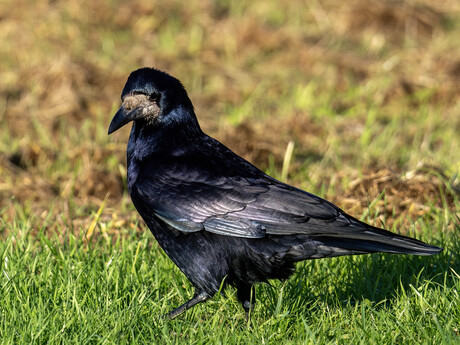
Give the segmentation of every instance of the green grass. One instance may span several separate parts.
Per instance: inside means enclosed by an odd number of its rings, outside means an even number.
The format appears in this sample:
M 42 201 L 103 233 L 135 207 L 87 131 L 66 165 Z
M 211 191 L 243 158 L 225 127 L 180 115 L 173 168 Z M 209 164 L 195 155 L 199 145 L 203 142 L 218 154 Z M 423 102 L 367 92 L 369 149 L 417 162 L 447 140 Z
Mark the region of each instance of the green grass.
M 268 344 L 280 342 L 284 344 L 416 344 L 458 344 L 460 321 L 460 284 L 459 237 L 453 234 L 441 236 L 442 230 L 452 219 L 438 220 L 437 229 L 426 223 L 422 224 L 422 239 L 447 247 L 443 254 L 431 257 L 384 255 L 371 255 L 311 261 L 299 264 L 293 277 L 287 281 L 258 285 L 257 290 L 258 303 L 246 323 L 243 310 L 236 300 L 233 289 L 228 289 L 224 296 L 217 295 L 211 301 L 197 306 L 175 320 L 167 321 L 160 317 L 192 296 L 193 290 L 187 280 L 160 249 L 148 231 L 136 232 L 137 224 L 121 233 L 116 240 L 103 234 L 108 225 L 100 222 L 92 240 L 87 241 L 83 230 L 78 236 L 63 230 L 60 238 L 43 236 L 47 223 L 33 218 L 11 224 L 2 223 L 2 232 L 7 226 L 10 234 L 0 245 L 0 339 L 2 344 L 56 343 L 97 344 L 129 344 L 134 343 L 189 344 Z M 39 225 L 39 233 L 31 236 L 32 228 Z

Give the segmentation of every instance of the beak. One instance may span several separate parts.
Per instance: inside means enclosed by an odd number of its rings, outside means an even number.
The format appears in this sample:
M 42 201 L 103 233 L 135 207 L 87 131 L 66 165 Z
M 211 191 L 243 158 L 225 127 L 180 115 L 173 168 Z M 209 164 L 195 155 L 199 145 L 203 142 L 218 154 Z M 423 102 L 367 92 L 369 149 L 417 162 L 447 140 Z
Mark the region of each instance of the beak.
M 125 107 L 125 105 L 122 105 L 114 116 L 111 122 L 109 127 L 108 132 L 109 135 L 117 130 L 126 124 L 141 117 L 142 117 L 143 113 L 142 108 L 138 107 L 128 110 Z

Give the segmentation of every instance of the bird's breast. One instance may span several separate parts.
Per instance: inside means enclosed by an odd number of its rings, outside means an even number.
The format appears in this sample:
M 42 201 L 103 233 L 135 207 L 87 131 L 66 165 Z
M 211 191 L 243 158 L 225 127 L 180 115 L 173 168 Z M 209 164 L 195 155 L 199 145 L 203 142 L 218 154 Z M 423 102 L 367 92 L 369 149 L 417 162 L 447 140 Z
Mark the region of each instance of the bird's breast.
M 127 181 L 129 194 L 131 195 L 132 193 L 133 186 L 135 185 L 140 169 L 140 165 L 138 161 L 134 159 L 132 159 L 128 161 L 127 172 Z

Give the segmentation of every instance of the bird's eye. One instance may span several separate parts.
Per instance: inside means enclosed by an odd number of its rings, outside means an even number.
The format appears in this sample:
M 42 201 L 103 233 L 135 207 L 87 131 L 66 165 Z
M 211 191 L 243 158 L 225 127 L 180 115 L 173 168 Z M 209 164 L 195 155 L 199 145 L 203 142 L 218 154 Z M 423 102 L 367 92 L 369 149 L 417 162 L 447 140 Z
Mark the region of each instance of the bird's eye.
M 151 95 L 150 93 L 149 100 L 153 102 L 158 102 L 158 101 L 160 98 L 160 94 L 156 93 L 152 93 Z

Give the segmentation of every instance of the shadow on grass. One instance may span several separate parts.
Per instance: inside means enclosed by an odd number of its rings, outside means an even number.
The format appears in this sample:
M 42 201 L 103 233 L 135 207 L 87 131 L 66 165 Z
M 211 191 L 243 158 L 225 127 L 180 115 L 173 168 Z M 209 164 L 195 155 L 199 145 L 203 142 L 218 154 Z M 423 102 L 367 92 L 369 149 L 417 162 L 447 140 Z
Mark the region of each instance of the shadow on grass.
M 331 259 L 314 260 L 299 264 L 296 272 L 287 282 L 270 285 L 264 284 L 259 287 L 258 294 L 261 300 L 265 300 L 264 311 L 268 316 L 286 312 L 297 315 L 307 310 L 309 315 L 331 308 L 341 308 L 367 302 L 375 308 L 389 307 L 394 304 L 400 295 L 418 288 L 429 282 L 433 289 L 437 286 L 446 291 L 450 290 L 458 283 L 453 272 L 460 273 L 460 240 L 453 235 L 451 239 L 444 244 L 444 251 L 440 254 L 433 256 L 422 256 L 383 254 L 376 254 L 344 257 Z

